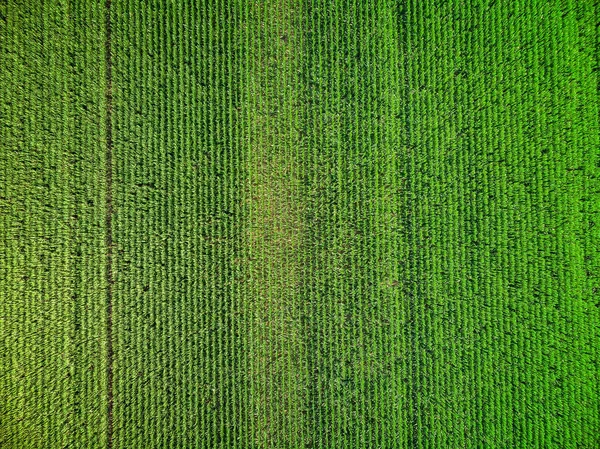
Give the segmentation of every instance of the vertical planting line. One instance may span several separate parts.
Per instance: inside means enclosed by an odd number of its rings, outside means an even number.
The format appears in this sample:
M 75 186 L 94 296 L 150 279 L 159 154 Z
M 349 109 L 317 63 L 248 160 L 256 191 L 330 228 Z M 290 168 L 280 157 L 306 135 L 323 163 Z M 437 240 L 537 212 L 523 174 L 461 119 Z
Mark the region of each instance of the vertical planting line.
M 406 42 L 406 54 L 403 59 L 403 65 L 404 75 L 406 79 L 404 93 L 405 102 L 402 113 L 402 117 L 405 127 L 404 133 L 405 149 L 406 154 L 403 163 L 405 171 L 405 185 L 404 202 L 407 206 L 399 213 L 402 218 L 407 249 L 405 266 L 402 278 L 402 290 L 408 304 L 407 311 L 408 324 L 406 330 L 409 350 L 408 371 L 408 404 L 406 416 L 408 424 L 407 446 L 411 448 L 419 447 L 420 434 L 418 428 L 419 413 L 417 388 L 418 376 L 416 369 L 417 351 L 417 338 L 415 302 L 416 291 L 415 284 L 416 234 L 415 179 L 416 175 L 415 156 L 411 150 L 414 138 L 411 125 L 415 111 L 411 106 L 411 90 L 412 84 L 415 80 L 415 64 L 410 56 L 413 51 L 412 30 L 408 27 L 415 26 L 414 11 L 415 6 L 412 1 L 407 1 L 404 5 L 399 4 L 397 13 L 398 27 Z
M 105 0 L 105 91 L 106 113 L 105 121 L 106 131 L 106 151 L 105 155 L 106 193 L 105 197 L 106 215 L 105 219 L 106 233 L 105 237 L 106 249 L 106 280 L 107 284 L 106 311 L 107 364 L 107 448 L 112 448 L 113 432 L 113 354 L 112 335 L 113 319 L 112 315 L 113 309 L 113 285 L 114 281 L 112 267 L 113 258 L 112 249 L 112 221 L 113 209 L 112 186 L 112 152 L 113 148 L 112 131 L 112 68 L 111 45 L 111 0 Z
M 597 249 L 600 241 L 600 232 L 597 227 L 595 230 L 596 218 L 600 212 L 600 189 L 596 188 L 600 185 L 600 178 L 597 174 L 596 168 L 600 167 L 600 153 L 596 144 L 595 150 L 584 154 L 586 160 L 585 165 L 586 170 L 590 170 L 590 174 L 585 180 L 584 188 L 587 196 L 585 211 L 586 217 L 584 224 L 585 238 L 584 245 L 585 257 L 584 255 L 587 286 L 586 295 L 589 295 L 589 299 L 597 298 L 596 294 L 600 291 L 600 278 L 596 270 L 600 261 L 600 253 Z M 600 75 L 598 71 L 600 67 L 600 27 L 596 26 L 594 30 L 593 37 L 593 71 L 596 86 L 600 86 Z M 600 397 L 600 373 L 596 372 L 593 377 L 593 382 L 588 391 L 596 398 Z M 596 406 L 590 417 L 596 425 L 600 423 L 600 405 L 598 400 L 594 401 Z M 592 18 L 600 17 L 600 4 L 595 4 L 592 10 Z M 596 326 L 592 341 L 600 342 L 600 326 Z M 596 108 L 595 115 L 596 119 L 600 119 L 600 111 Z M 597 106 L 600 95 L 596 95 L 596 102 Z M 600 442 L 600 437 L 596 437 L 596 442 Z M 598 120 L 594 126 L 599 127 Z M 594 306 L 600 307 L 597 301 Z M 596 93 L 600 93 L 600 89 L 596 89 Z M 597 137 L 594 142 L 598 143 Z

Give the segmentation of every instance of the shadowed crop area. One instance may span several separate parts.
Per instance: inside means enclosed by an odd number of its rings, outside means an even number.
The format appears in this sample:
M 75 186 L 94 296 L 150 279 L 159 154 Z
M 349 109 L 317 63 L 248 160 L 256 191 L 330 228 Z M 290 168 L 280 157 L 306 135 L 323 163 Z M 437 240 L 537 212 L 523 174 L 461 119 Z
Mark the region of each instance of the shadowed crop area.
M 600 5 L 592 0 L 0 0 L 0 449 L 400 449 L 514 448 L 598 449 L 600 443 Z

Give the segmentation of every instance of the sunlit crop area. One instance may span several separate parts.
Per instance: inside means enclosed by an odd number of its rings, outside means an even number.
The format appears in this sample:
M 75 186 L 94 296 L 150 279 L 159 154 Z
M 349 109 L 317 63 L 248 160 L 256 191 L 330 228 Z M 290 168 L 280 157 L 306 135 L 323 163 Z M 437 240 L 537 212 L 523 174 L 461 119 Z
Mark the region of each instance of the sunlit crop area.
M 100 448 L 315 449 L 600 448 L 600 13 L 600 6 L 585 0 L 179 0 L 0 0 L 0 447 L 8 449 Z

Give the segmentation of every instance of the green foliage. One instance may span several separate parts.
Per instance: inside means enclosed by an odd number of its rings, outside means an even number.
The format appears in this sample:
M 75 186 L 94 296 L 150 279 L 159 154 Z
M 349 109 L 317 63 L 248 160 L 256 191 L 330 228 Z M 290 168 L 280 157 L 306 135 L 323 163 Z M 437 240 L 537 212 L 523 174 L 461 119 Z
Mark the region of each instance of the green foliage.
M 514 1 L 208 0 L 204 2 L 149 0 L 10 2 L 0 3 L 0 174 L 0 447 L 21 448 L 472 448 L 594 448 L 600 446 L 600 324 L 599 276 L 600 146 L 597 7 L 588 1 Z

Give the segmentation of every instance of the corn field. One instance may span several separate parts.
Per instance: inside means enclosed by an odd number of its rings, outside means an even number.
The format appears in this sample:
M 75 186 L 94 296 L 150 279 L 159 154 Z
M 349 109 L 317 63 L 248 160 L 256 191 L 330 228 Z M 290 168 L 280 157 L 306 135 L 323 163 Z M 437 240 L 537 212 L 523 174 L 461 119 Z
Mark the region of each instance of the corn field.
M 600 448 L 600 3 L 588 0 L 1 0 L 0 9 L 0 447 L 8 449 L 102 448 L 315 449 Z

